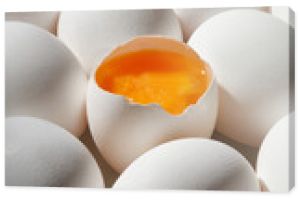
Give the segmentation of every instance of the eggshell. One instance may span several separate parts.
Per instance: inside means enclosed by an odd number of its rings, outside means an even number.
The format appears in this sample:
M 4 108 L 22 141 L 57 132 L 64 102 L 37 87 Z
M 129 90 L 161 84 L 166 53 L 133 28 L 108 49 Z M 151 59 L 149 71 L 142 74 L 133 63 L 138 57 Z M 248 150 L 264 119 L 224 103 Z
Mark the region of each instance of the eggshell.
M 161 145 L 147 152 L 134 161 L 121 175 L 114 185 L 113 189 L 175 189 L 198 190 L 230 190 L 255 191 L 259 191 L 259 184 L 253 169 L 244 157 L 232 148 L 222 143 L 213 140 L 189 138 L 191 139 L 181 139 Z
M 252 167 L 255 167 L 256 165 L 258 149 L 259 149 L 258 147 L 254 147 L 241 143 L 237 142 L 237 141 L 227 137 L 217 132 L 214 132 L 211 138 L 221 142 L 222 142 L 230 146 L 235 149 L 239 152 L 248 160 Z
M 193 8 L 175 9 L 175 12 L 181 24 L 183 35 L 184 40 L 187 41 L 195 30 L 203 23 L 211 17 L 224 11 L 235 9 L 239 9 L 241 8 L 228 7 L 225 7 L 221 8 Z M 267 7 L 255 7 L 252 9 L 255 9 L 267 12 L 269 8 Z
M 96 146 L 89 130 L 87 132 L 80 137 L 80 141 L 82 141 L 92 154 L 95 158 L 101 170 L 106 188 L 111 188 L 114 183 L 118 177 L 119 175 L 119 173 L 115 172 L 111 167 L 106 161 L 100 153 Z
M 90 79 L 87 94 L 87 111 L 89 124 L 92 135 L 98 148 L 103 156 L 107 161 L 117 172 L 121 172 L 137 157 L 146 151 L 164 142 L 183 137 L 204 137 L 208 138 L 212 135 L 217 114 L 218 99 L 217 84 L 213 75 L 212 79 L 208 88 L 204 94 L 200 97 L 196 103 L 191 105 L 180 115 L 171 115 L 164 110 L 157 104 L 142 105 L 130 102 L 125 97 L 108 92 L 97 85 L 94 73 Z M 157 36 L 156 40 L 159 40 L 160 46 L 163 49 L 171 48 L 175 51 L 178 47 L 171 41 Z M 134 40 L 140 44 L 134 47 L 128 47 L 131 52 L 143 45 L 144 39 L 142 36 Z M 157 43 L 154 38 L 151 44 L 156 45 Z M 184 50 L 187 51 L 187 46 L 183 46 Z M 117 54 L 122 51 L 117 49 Z
M 55 37 L 51 34 L 35 26 L 29 24 L 18 22 L 6 22 L 5 53 L 5 86 L 6 116 L 23 115 L 33 116 L 42 118 L 58 124 L 78 136 L 82 134 L 86 128 L 87 124 L 85 106 L 85 99 L 87 83 L 87 78 L 75 56 Z
M 295 14 L 289 7 L 283 6 L 275 6 L 271 8 L 271 12 L 273 16 L 277 17 L 283 21 L 288 24 L 292 27 L 295 28 Z
M 5 15 L 6 22 L 7 21 L 17 21 L 24 22 L 36 25 L 54 34 L 56 34 L 56 29 L 59 13 L 60 12 L 7 12 Z
M 294 157 L 289 153 L 293 151 L 292 147 L 293 147 L 294 140 L 292 140 L 294 133 L 294 112 L 293 114 L 287 115 L 278 121 L 271 129 L 268 133 L 264 140 L 262 144 L 258 155 L 257 166 L 257 173 L 259 178 L 263 181 L 267 188 L 271 192 L 288 192 L 294 185 Z
M 182 34 L 179 22 L 178 22 L 173 10 L 162 10 L 126 10 L 104 11 L 76 11 L 62 12 L 60 16 L 58 30 L 58 36 L 77 56 L 81 62 L 85 71 L 89 74 L 100 63 L 104 56 L 121 43 L 122 43 L 138 35 L 164 35 L 175 39 L 182 40 Z
M 31 186 L 76 187 L 103 187 L 103 182 L 102 175 L 94 158 L 80 141 L 64 129 L 50 122 L 36 118 L 28 117 L 10 117 L 6 119 L 5 142 L 5 181 L 7 186 Z
M 289 73 L 293 73 L 289 66 L 289 26 L 271 15 L 263 12 L 252 10 L 234 10 L 224 12 L 213 17 L 201 25 L 194 33 L 188 43 L 202 58 L 208 62 L 215 73 L 219 86 L 220 103 L 218 117 L 216 127 L 217 131 L 240 142 L 248 144 L 252 146 L 259 146 L 268 131 L 276 121 L 289 112 Z

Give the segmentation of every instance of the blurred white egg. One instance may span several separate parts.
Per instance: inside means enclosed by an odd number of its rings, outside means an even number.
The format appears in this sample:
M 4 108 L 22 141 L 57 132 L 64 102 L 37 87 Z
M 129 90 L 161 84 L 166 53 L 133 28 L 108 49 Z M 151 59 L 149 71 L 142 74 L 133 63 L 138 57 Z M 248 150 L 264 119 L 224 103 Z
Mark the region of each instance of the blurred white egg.
M 224 12 L 213 17 L 201 25 L 194 33 L 188 43 L 192 48 L 208 62 L 215 73 L 219 86 L 220 103 L 218 117 L 216 127 L 217 131 L 237 141 L 254 146 L 259 146 L 265 135 L 275 122 L 289 112 L 289 95 L 290 91 L 289 78 L 293 73 L 293 69 L 289 67 L 290 65 L 289 26 L 271 15 L 266 13 L 254 10 L 235 10 Z
M 173 10 L 165 10 L 126 10 L 104 11 L 76 11 L 62 12 L 60 16 L 58 28 L 58 36 L 77 56 L 81 62 L 85 71 L 89 74 L 101 61 L 109 52 L 121 43 L 125 42 L 133 37 L 140 35 L 164 35 L 175 39 L 182 40 L 182 34 L 179 22 L 178 21 Z
M 87 125 L 85 105 L 86 97 L 87 78 L 75 56 L 53 35 L 33 25 L 20 22 L 6 22 L 5 43 L 5 85 L 6 93 L 5 97 L 6 105 L 6 116 L 21 115 L 27 115 L 42 118 L 58 124 L 77 136 L 81 135 L 85 130 Z
M 218 103 L 217 86 L 214 76 L 208 65 L 190 48 L 183 43 L 175 40 L 161 37 L 137 37 L 129 42 L 121 45 L 109 55 L 91 77 L 88 88 L 87 95 L 87 107 L 88 119 L 91 132 L 97 146 L 106 160 L 116 171 L 121 172 L 137 157 L 146 151 L 162 143 L 173 139 L 185 137 L 204 137 L 208 138 L 212 135 L 215 124 Z M 107 63 L 114 59 L 124 58 L 127 54 L 129 55 L 149 49 L 153 49 L 160 53 L 165 51 L 169 53 L 173 51 L 176 55 L 153 64 L 154 60 L 161 59 L 162 54 L 157 55 L 147 58 L 135 58 L 127 61 L 134 72 L 141 70 L 141 75 L 134 75 L 134 78 L 120 75 L 121 90 L 127 87 L 131 90 L 132 95 L 139 94 L 143 99 L 147 99 L 151 93 L 157 101 L 146 103 L 137 102 L 132 100 L 134 97 L 112 92 L 104 88 L 98 81 L 101 70 L 108 69 L 116 69 L 120 66 L 121 70 L 128 72 L 128 69 L 125 70 L 125 64 L 113 64 L 111 68 L 107 68 Z M 202 62 L 203 66 L 195 65 L 198 71 L 203 67 L 202 76 L 207 78 L 207 84 L 203 90 L 202 95 L 198 96 L 194 103 L 190 103 L 175 114 L 165 108 L 159 100 L 173 103 L 171 109 L 177 109 L 180 104 L 179 100 L 182 96 L 169 96 L 171 90 L 176 92 L 183 93 L 190 87 L 189 83 L 192 79 L 185 80 L 187 77 L 181 76 L 181 72 L 190 66 L 187 63 L 195 59 Z M 138 85 L 144 81 L 153 79 L 154 89 L 146 83 L 142 86 Z M 176 60 L 178 55 L 183 56 L 185 64 L 180 64 L 182 61 Z M 174 67 L 174 70 L 165 72 L 159 70 Z M 191 75 L 198 80 L 203 78 L 195 74 Z M 192 86 L 197 93 L 201 88 L 197 86 Z M 142 63 L 134 64 L 134 59 L 139 59 Z M 144 69 L 149 62 L 152 69 Z M 175 65 L 180 65 L 178 72 Z M 109 78 L 113 76 L 102 73 Z M 184 96 L 185 99 L 190 96 Z
M 289 7 L 285 6 L 274 6 L 271 8 L 271 12 L 273 16 L 277 17 L 294 28 L 295 26 L 295 14 Z
M 101 172 L 96 162 L 91 154 L 79 140 L 63 128 L 44 120 L 30 117 L 10 117 L 6 119 L 5 142 L 5 183 L 9 186 L 37 186 L 60 187 L 104 187 L 104 185 Z
M 184 40 L 187 41 L 195 30 L 203 23 L 211 17 L 224 11 L 235 9 L 241 9 L 239 8 L 229 7 L 227 7 L 222 8 L 191 8 L 175 9 L 175 12 L 181 24 L 183 35 Z M 256 7 L 252 9 L 255 9 L 263 11 L 268 11 L 269 7 Z
M 270 192 L 288 192 L 294 185 L 294 158 L 292 152 L 294 151 L 293 146 L 294 140 L 293 140 L 295 132 L 294 131 L 294 113 L 287 115 L 279 120 L 271 129 L 266 136 L 261 146 L 259 151 L 256 170 L 259 178 L 260 178 Z
M 58 20 L 59 12 L 7 12 L 5 15 L 6 22 L 7 21 L 19 21 L 33 24 L 38 26 L 54 34 L 56 34 L 56 28 Z
M 147 152 L 134 161 L 121 175 L 113 186 L 114 189 L 175 189 L 198 190 L 223 190 L 246 191 L 259 191 L 259 184 L 253 169 L 245 158 L 235 150 L 227 145 L 213 140 L 189 138 L 191 139 L 181 139 L 158 146 Z

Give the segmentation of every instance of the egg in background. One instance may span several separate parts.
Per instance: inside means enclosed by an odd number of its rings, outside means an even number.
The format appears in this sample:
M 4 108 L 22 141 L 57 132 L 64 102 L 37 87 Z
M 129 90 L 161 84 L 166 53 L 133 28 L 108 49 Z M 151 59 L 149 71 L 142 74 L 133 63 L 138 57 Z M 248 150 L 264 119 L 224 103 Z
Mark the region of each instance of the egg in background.
M 286 23 L 290 25 L 291 27 L 295 28 L 295 14 L 289 7 L 283 6 L 274 6 L 272 7 L 271 8 L 271 12 L 273 16 L 277 17 L 282 20 Z
M 289 112 L 289 101 L 290 87 L 289 80 L 291 71 L 290 66 L 289 26 L 280 20 L 267 13 L 254 10 L 244 10 L 238 10 L 226 11 L 211 18 L 201 25 L 193 34 L 188 42 L 189 45 L 210 64 L 215 73 L 219 88 L 220 101 L 216 129 L 219 132 L 239 142 L 247 144 L 255 147 L 259 146 L 268 131 L 276 121 Z
M 93 187 L 100 188 L 104 187 L 102 175 L 94 158 L 81 142 L 69 132 L 62 128 L 52 123 L 41 119 L 29 117 L 8 117 L 5 122 L 6 127 L 5 134 L 5 184 L 8 186 L 35 186 L 58 187 Z
M 82 143 L 86 146 L 95 158 L 101 170 L 103 177 L 103 178 L 105 185 L 106 188 L 111 188 L 114 183 L 120 174 L 116 172 L 116 171 L 112 169 L 110 165 L 108 164 L 99 151 L 93 139 L 89 130 L 87 130 L 85 134 L 84 134 L 79 138 Z
M 259 185 L 254 170 L 245 158 L 235 150 L 227 145 L 213 140 L 192 138 L 188 139 L 181 139 L 166 143 L 156 147 L 147 152 L 134 161 L 121 175 L 113 186 L 113 189 L 156 189 L 189 190 L 206 190 L 249 191 L 259 191 Z
M 254 147 L 241 143 L 237 142 L 237 141 L 227 137 L 222 134 L 219 133 L 215 131 L 214 132 L 211 138 L 215 140 L 226 144 L 237 150 L 240 153 L 247 159 L 253 168 L 255 168 L 257 159 L 258 147 Z
M 207 20 L 215 15 L 228 10 L 238 9 L 242 9 L 241 8 L 229 7 L 225 7 L 221 8 L 191 8 L 175 9 L 175 12 L 181 24 L 182 29 L 184 41 L 188 41 L 188 40 L 194 31 L 203 23 Z M 262 11 L 267 12 L 269 11 L 269 7 L 254 7 L 253 9 L 261 10 Z
M 171 114 L 156 103 L 142 104 L 131 100 L 126 96 L 108 91 L 98 84 L 96 79 L 97 75 L 96 73 L 102 66 L 100 65 L 98 69 L 92 74 L 89 83 L 87 93 L 87 110 L 89 126 L 94 140 L 101 153 L 108 163 L 118 172 L 122 172 L 133 160 L 146 151 L 164 142 L 179 138 L 188 137 L 202 137 L 209 138 L 213 132 L 217 115 L 218 98 L 215 77 L 207 64 L 206 66 L 210 82 L 205 90 L 195 103 L 191 104 L 187 107 L 179 114 Z M 198 55 L 185 44 L 172 39 L 161 37 L 137 37 L 129 42 L 121 45 L 117 48 L 108 56 L 104 62 L 116 56 L 125 55 L 129 52 L 137 52 L 144 49 L 154 49 L 163 51 L 167 51 L 171 50 L 183 55 L 188 55 L 198 59 Z M 163 75 L 168 78 L 168 73 Z M 166 98 L 163 94 L 162 99 Z
M 86 96 L 87 78 L 78 61 L 69 49 L 60 41 L 54 36 L 48 32 L 36 26 L 30 24 L 19 22 L 6 22 L 5 27 L 5 90 L 5 96 L 6 116 L 13 116 L 18 115 L 39 117 L 58 124 L 77 136 L 81 135 L 87 127 L 86 112 L 85 108 L 86 104 Z
M 285 116 L 278 121 L 271 129 L 266 136 L 260 148 L 257 160 L 257 166 L 256 168 L 258 176 L 265 185 L 268 191 L 273 192 L 287 192 L 294 187 L 294 179 L 295 175 L 294 162 L 294 146 L 295 128 L 294 130 L 295 122 L 295 113 L 290 114 Z
M 49 11 L 51 12 L 44 12 L 40 11 L 42 12 L 9 12 L 5 13 L 5 20 L 8 21 L 17 21 L 24 22 L 36 25 L 54 34 L 55 36 L 56 32 L 56 28 L 58 20 L 59 14 L 59 12 Z
M 179 22 L 178 21 L 173 10 L 163 9 L 157 10 L 136 10 L 86 11 L 70 11 L 61 13 L 58 26 L 58 36 L 74 53 L 79 59 L 86 73 L 89 74 L 95 69 L 106 55 L 118 45 L 131 39 L 136 36 L 143 35 L 161 35 L 180 40 L 182 40 L 182 34 Z

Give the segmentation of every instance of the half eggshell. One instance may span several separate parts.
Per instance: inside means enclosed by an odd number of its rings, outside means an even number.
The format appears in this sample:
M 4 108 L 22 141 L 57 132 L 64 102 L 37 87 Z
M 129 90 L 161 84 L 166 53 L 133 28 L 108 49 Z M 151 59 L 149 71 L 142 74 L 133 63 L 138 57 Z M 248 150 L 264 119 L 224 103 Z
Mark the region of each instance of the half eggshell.
M 179 138 L 188 137 L 202 137 L 209 138 L 212 134 L 214 129 L 217 113 L 218 101 L 217 84 L 213 74 L 208 67 L 208 72 L 211 76 L 209 86 L 196 103 L 189 106 L 179 115 L 173 115 L 165 111 L 157 104 L 151 104 L 143 105 L 131 102 L 123 96 L 112 93 L 105 90 L 100 87 L 95 80 L 95 73 L 91 76 L 88 87 L 87 96 L 87 106 L 88 120 L 91 132 L 97 146 L 103 156 L 116 171 L 121 172 L 137 157 L 146 151 L 164 142 Z M 122 45 L 113 52 L 111 56 L 139 50 L 145 48 L 155 48 L 165 50 L 171 50 L 183 53 L 193 53 L 198 57 L 188 46 L 183 43 L 173 40 L 161 37 L 138 37 L 127 43 Z

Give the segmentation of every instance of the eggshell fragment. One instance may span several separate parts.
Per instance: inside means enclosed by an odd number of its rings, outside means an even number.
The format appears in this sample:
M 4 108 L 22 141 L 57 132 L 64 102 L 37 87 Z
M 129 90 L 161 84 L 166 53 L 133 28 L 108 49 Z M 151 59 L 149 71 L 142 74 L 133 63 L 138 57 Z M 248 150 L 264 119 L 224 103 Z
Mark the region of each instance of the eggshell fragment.
M 85 71 L 89 74 L 101 61 L 109 52 L 121 43 L 125 42 L 136 36 L 143 35 L 161 35 L 180 40 L 182 40 L 182 34 L 179 22 L 178 22 L 173 10 L 162 9 L 160 10 L 126 10 L 104 11 L 76 11 L 62 12 L 60 16 L 58 30 L 58 36 L 75 54 L 80 60 Z
M 54 34 L 56 34 L 56 29 L 59 13 L 60 12 L 7 12 L 5 15 L 6 22 L 7 21 L 17 21 L 24 22 L 36 25 Z
M 192 138 L 194 139 L 181 139 L 163 144 L 147 152 L 134 161 L 121 175 L 114 185 L 113 189 L 174 189 L 197 190 L 230 190 L 253 191 L 259 191 L 259 186 L 258 181 L 254 172 L 250 165 L 244 157 L 232 148 L 222 143 L 212 140 Z
M 87 107 L 88 119 L 91 132 L 97 146 L 103 156 L 107 161 L 117 172 L 121 172 L 137 157 L 146 151 L 164 142 L 179 138 L 188 137 L 203 137 L 208 138 L 212 135 L 217 114 L 218 98 L 216 81 L 213 74 L 209 86 L 204 94 L 200 97 L 196 103 L 189 106 L 179 115 L 173 115 L 165 111 L 157 104 L 152 104 L 142 105 L 137 103 L 133 103 L 123 96 L 111 93 L 99 87 L 95 80 L 95 73 L 90 77 L 87 94 Z M 177 42 L 177 41 L 159 37 L 139 37 L 128 43 L 122 45 L 116 49 L 116 54 L 128 51 L 134 51 L 138 48 L 145 48 L 142 46 L 150 44 L 154 47 L 160 44 L 157 48 L 166 49 L 172 48 L 175 51 L 184 49 L 185 53 L 191 51 L 185 44 Z
M 203 23 L 207 20 L 215 15 L 228 10 L 238 9 L 242 9 L 240 8 L 228 7 L 224 7 L 222 8 L 193 8 L 175 9 L 175 12 L 181 24 L 183 35 L 184 40 L 187 41 L 195 30 Z M 267 12 L 270 9 L 267 7 L 255 7 L 252 9 L 255 9 Z
M 294 185 L 294 159 L 290 151 L 294 151 L 292 149 L 294 141 L 292 140 L 294 132 L 293 125 L 294 127 L 294 113 L 287 115 L 278 121 L 271 129 L 268 133 L 263 142 L 260 148 L 258 156 L 257 165 L 257 171 L 258 177 L 262 180 L 266 187 L 270 192 L 288 192 Z
M 195 31 L 188 43 L 200 55 L 210 64 L 216 75 L 219 85 L 219 90 L 220 100 L 218 117 L 216 127 L 217 131 L 237 141 L 254 146 L 259 146 L 265 135 L 275 122 L 289 112 L 289 98 L 290 88 L 289 81 L 290 73 L 293 73 L 289 66 L 290 51 L 289 40 L 289 26 L 280 20 L 269 14 L 253 10 L 235 10 L 224 12 L 213 17 L 205 22 Z
M 97 164 L 93 157 L 81 142 L 67 131 L 60 127 L 47 121 L 36 118 L 28 117 L 10 117 L 6 119 L 5 144 L 5 183 L 9 186 L 31 186 L 66 187 L 104 187 L 102 176 Z
M 55 37 L 51 34 L 33 25 L 19 22 L 6 22 L 5 53 L 5 70 L 6 84 L 5 86 L 6 116 L 23 115 L 38 117 L 45 119 L 58 124 L 77 136 L 81 135 L 85 130 L 87 125 L 85 105 L 85 101 L 87 82 L 87 78 L 75 56 Z

